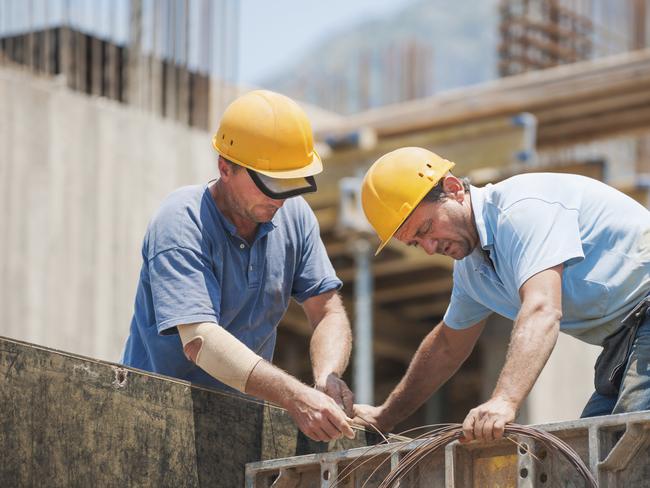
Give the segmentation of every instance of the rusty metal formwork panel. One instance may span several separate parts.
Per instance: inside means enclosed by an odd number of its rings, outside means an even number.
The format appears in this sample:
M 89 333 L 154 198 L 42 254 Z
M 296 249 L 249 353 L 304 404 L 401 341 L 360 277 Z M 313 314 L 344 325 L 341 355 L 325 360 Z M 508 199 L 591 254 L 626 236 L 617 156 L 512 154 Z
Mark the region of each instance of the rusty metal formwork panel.
M 462 444 L 454 442 L 428 456 L 399 481 L 399 488 L 440 487 L 448 488 L 491 487 L 584 487 L 585 482 L 566 459 L 535 440 L 522 436 L 488 444 Z M 536 426 L 552 433 L 570 445 L 579 455 L 595 476 L 601 488 L 610 488 L 627 486 L 650 487 L 650 411 L 646 411 Z M 327 453 L 273 460 L 248 464 L 246 468 L 246 488 L 343 488 L 378 487 L 392 467 L 396 467 L 404 456 L 423 443 L 421 439 Z
M 329 445 L 311 441 L 301 434 L 285 411 L 250 399 L 192 385 L 188 382 L 0 337 L 0 487 L 158 487 L 203 486 L 232 488 L 244 485 L 244 470 L 246 462 L 367 445 L 368 441 L 360 431 L 356 439 L 333 442 Z

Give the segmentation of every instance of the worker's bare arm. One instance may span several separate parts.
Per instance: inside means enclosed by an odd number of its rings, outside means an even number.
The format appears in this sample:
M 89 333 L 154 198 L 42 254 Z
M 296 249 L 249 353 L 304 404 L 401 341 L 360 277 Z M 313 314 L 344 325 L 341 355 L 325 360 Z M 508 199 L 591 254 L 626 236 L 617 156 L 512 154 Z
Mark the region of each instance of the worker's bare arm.
M 301 430 L 308 436 L 315 440 L 326 441 L 338 438 L 342 435 L 351 438 L 355 437 L 344 411 L 339 407 L 331 397 L 317 390 L 307 386 L 278 368 L 265 361 L 260 361 L 252 371 L 246 389 L 246 393 L 265 399 L 286 408 Z
M 265 361 L 254 353 L 246 346 L 224 329 L 215 323 L 182 324 L 177 327 L 183 344 L 186 356 L 215 378 L 236 389 L 279 405 L 287 409 L 303 432 L 315 440 L 326 441 L 345 435 L 350 437 L 354 435 L 343 412 L 330 397 L 305 385 L 285 372 Z
M 404 377 L 390 395 L 384 404 L 378 407 L 373 407 L 365 405 L 355 405 L 356 421 L 360 423 L 371 423 L 385 431 L 391 430 L 396 424 L 410 415 L 456 372 L 472 351 L 484 327 L 484 320 L 470 327 L 460 330 L 452 329 L 443 322 L 439 324 L 425 337 L 414 356 Z
M 463 424 L 465 439 L 491 440 L 502 437 L 505 424 L 514 420 L 518 409 L 534 384 L 550 355 L 557 340 L 561 316 L 561 286 L 562 264 L 538 273 L 526 281 L 520 289 L 521 309 L 515 321 L 505 363 L 500 375 L 495 389 L 490 400 L 470 411 Z
M 351 349 L 351 336 L 350 325 L 341 300 L 336 291 L 331 291 L 310 298 L 303 302 L 303 308 L 312 327 L 313 331 L 310 343 L 310 353 L 315 383 L 315 388 L 328 394 L 351 416 L 353 404 L 353 394 L 341 377 L 347 366 Z

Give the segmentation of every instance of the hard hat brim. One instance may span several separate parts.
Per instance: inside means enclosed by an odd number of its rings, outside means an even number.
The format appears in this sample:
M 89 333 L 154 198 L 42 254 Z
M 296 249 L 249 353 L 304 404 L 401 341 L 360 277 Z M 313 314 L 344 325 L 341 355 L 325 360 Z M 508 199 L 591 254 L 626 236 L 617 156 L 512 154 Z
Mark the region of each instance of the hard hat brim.
M 310 163 L 303 167 L 289 170 L 272 171 L 270 170 L 262 170 L 250 164 L 235 158 L 226 151 L 221 149 L 219 141 L 215 135 L 212 140 L 212 144 L 215 150 L 225 159 L 238 165 L 270 177 L 275 178 L 287 179 L 313 176 L 322 172 L 323 168 L 322 160 L 314 148 L 313 155 Z
M 318 154 L 314 149 L 311 163 L 304 167 L 296 169 L 279 171 L 275 171 L 261 170 L 249 167 L 249 168 L 256 172 L 272 178 L 289 179 L 313 176 L 322 172 L 323 168 L 322 161 Z
M 377 256 L 383 249 L 388 243 L 392 237 L 392 234 L 389 239 L 385 241 L 381 242 L 374 255 L 375 256 Z

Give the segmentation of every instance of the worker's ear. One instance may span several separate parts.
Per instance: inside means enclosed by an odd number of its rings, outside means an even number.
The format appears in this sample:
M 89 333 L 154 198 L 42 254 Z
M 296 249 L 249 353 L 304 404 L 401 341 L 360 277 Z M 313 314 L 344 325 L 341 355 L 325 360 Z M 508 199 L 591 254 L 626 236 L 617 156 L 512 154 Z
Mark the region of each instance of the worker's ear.
M 462 203 L 465 197 L 465 192 L 463 183 L 460 179 L 452 175 L 446 175 L 443 180 L 443 188 L 447 196 Z
M 233 173 L 234 168 L 219 154 L 218 161 L 218 167 L 220 178 L 226 181 L 230 178 Z

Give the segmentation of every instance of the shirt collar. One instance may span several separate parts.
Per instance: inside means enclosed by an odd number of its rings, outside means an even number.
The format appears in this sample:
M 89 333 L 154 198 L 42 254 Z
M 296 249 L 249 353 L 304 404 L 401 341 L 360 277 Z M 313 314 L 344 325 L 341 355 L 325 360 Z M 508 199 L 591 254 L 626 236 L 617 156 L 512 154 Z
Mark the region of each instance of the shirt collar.
M 479 187 L 470 186 L 471 203 L 480 243 L 482 248 L 488 250 L 492 248 L 494 239 L 491 229 L 486 225 L 485 218 L 485 204 L 491 190 L 491 184 L 489 184 L 484 187 L 479 188 Z

